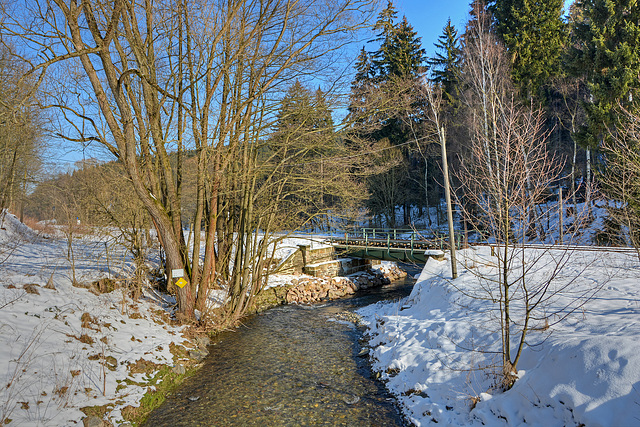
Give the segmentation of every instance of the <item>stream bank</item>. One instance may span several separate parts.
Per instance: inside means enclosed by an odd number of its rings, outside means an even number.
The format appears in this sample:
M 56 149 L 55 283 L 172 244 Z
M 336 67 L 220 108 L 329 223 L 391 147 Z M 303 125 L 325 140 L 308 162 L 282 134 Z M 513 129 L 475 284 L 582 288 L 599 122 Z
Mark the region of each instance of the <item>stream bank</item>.
M 292 304 L 312 304 L 331 301 L 355 294 L 358 290 L 364 290 L 382 286 L 406 277 L 407 273 L 394 263 L 385 263 L 373 268 L 343 277 L 317 277 L 305 275 L 278 275 L 278 285 L 264 290 L 257 298 L 253 314 L 281 305 Z

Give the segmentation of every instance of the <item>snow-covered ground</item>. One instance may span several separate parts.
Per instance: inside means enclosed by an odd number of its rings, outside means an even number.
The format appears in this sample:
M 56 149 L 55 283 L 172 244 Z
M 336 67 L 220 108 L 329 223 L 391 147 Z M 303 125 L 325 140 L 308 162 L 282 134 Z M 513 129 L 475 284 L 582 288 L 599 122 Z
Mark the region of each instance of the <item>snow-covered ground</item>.
M 84 285 L 105 277 L 124 278 L 133 277 L 134 265 L 132 258 L 117 241 L 118 230 L 93 230 L 80 224 L 73 234 L 71 253 L 67 244 L 68 238 L 63 227 L 43 223 L 46 233 L 36 232 L 23 224 L 13 215 L 7 213 L 0 229 L 0 369 L 0 423 L 19 426 L 58 426 L 81 425 L 85 415 L 80 408 L 109 405 L 109 420 L 116 426 L 124 421 L 121 410 L 129 406 L 138 406 L 143 395 L 152 387 L 149 382 L 156 370 L 149 363 L 173 366 L 187 362 L 175 357 L 170 351 L 171 346 L 182 345 L 189 349 L 195 346 L 187 340 L 184 327 L 172 326 L 168 315 L 176 300 L 146 287 L 142 298 L 134 301 L 121 289 L 98 295 L 83 287 L 73 286 L 73 282 Z M 313 248 L 324 247 L 323 238 L 301 235 L 284 238 L 276 249 L 276 257 L 284 259 L 298 249 L 298 245 L 308 245 Z M 270 286 L 286 285 L 298 276 L 271 276 Z M 219 305 L 225 298 L 224 291 L 214 291 L 211 296 L 212 304 Z M 150 367 L 151 374 L 135 373 L 145 364 Z M 156 247 L 149 252 L 152 259 L 158 256 Z
M 640 426 L 640 290 L 638 283 L 640 268 L 635 254 L 590 252 L 529 252 L 525 264 L 529 268 L 532 285 L 542 285 L 549 276 L 555 276 L 554 285 L 539 310 L 526 348 L 518 365 L 518 379 L 510 390 L 501 393 L 496 385 L 500 361 L 500 327 L 496 303 L 488 297 L 492 283 L 483 279 L 495 273 L 495 260 L 487 247 L 464 250 L 460 253 L 459 278 L 452 281 L 449 261 L 430 260 L 425 266 L 410 296 L 399 301 L 366 307 L 358 311 L 370 325 L 373 366 L 398 399 L 405 414 L 416 425 L 485 426 Z M 553 268 L 559 259 L 563 268 L 558 271 Z
M 135 302 L 120 291 L 96 295 L 86 289 L 72 286 L 72 274 L 65 239 L 39 236 L 11 215 L 7 215 L 0 237 L 0 362 L 0 420 L 16 426 L 66 426 L 80 424 L 85 415 L 79 408 L 100 405 L 113 405 L 112 421 L 122 420 L 119 410 L 129 405 L 137 406 L 146 391 L 145 374 L 132 372 L 129 368 L 142 359 L 150 362 L 174 365 L 170 344 L 184 342 L 183 327 L 171 326 L 163 315 L 162 302 L 149 295 Z M 122 253 L 114 250 L 107 258 L 104 242 L 79 235 L 74 248 L 77 281 L 85 283 L 108 275 L 107 270 L 116 273 L 131 267 Z
M 363 308 L 361 313 L 371 326 L 374 367 L 397 396 L 404 413 L 417 425 L 454 425 L 625 426 L 640 425 L 640 319 L 637 257 L 632 254 L 586 252 L 533 254 L 526 260 L 537 283 L 553 272 L 558 286 L 566 285 L 541 305 L 540 318 L 518 365 L 519 378 L 508 392 L 499 392 L 495 386 L 500 340 L 494 303 L 464 295 L 478 294 L 478 277 L 490 275 L 495 264 L 487 248 L 465 250 L 460 258 L 459 279 L 451 281 L 448 262 L 430 261 L 424 269 L 410 297 L 400 301 Z M 65 236 L 58 233 L 43 238 L 8 214 L 0 234 L 0 420 L 12 419 L 10 425 L 57 426 L 78 425 L 85 415 L 79 408 L 111 404 L 110 421 L 122 422 L 121 410 L 129 405 L 136 406 L 149 387 L 145 374 L 131 372 L 131 368 L 141 361 L 172 365 L 180 363 L 169 351 L 170 346 L 187 343 L 184 329 L 166 322 L 167 300 L 149 290 L 136 302 L 119 290 L 97 295 L 84 288 L 72 286 L 74 261 L 76 282 L 85 283 L 108 276 L 131 276 L 133 262 L 120 247 L 92 234 L 75 234 L 72 260 Z M 277 250 L 282 259 L 301 244 L 322 245 L 322 240 L 301 236 L 284 240 Z M 291 278 L 274 276 L 271 286 L 287 283 Z M 564 266 L 559 272 L 552 268 L 560 259 Z

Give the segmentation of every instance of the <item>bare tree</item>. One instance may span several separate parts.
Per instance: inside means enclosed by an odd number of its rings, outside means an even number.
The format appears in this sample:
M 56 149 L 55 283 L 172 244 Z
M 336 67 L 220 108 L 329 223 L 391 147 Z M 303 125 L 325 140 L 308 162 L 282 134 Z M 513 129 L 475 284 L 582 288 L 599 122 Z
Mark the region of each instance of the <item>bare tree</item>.
M 497 275 L 494 286 L 484 288 L 498 301 L 502 333 L 503 381 L 507 387 L 513 381 L 516 367 L 525 344 L 532 313 L 543 299 L 545 291 L 541 289 L 532 290 L 527 273 L 533 262 L 516 262 L 525 257 L 524 243 L 536 236 L 534 229 L 539 218 L 538 209 L 543 202 L 547 190 L 557 177 L 558 168 L 546 151 L 544 144 L 546 139 L 542 133 L 542 112 L 523 111 L 511 100 L 500 116 L 505 120 L 494 124 L 496 140 L 486 141 L 477 137 L 472 144 L 473 160 L 465 165 L 460 172 L 459 178 L 467 198 L 476 209 L 472 211 L 464 210 L 463 214 L 485 236 L 496 244 Z M 512 307 L 517 305 L 516 301 L 524 301 L 525 309 L 517 318 Z M 512 270 L 520 263 L 521 271 Z M 549 281 L 540 286 L 549 286 Z
M 556 100 L 552 103 L 552 107 L 557 118 L 560 124 L 565 130 L 569 131 L 571 136 L 572 146 L 569 177 L 571 182 L 570 187 L 574 212 L 578 210 L 576 195 L 578 191 L 576 187 L 576 182 L 578 178 L 578 164 L 577 159 L 579 151 L 576 136 L 580 126 L 586 122 L 586 113 L 582 104 L 586 100 L 587 92 L 586 81 L 582 78 L 576 78 L 566 77 L 564 78 L 557 78 L 553 83 L 558 95 Z M 585 178 L 583 186 L 588 187 L 590 183 Z M 585 152 L 585 169 L 587 168 L 586 161 L 589 156 Z M 584 191 L 590 191 L 589 188 L 583 188 Z
M 258 213 L 255 201 L 278 192 L 275 185 L 267 193 L 259 163 L 259 144 L 269 132 L 277 105 L 285 86 L 297 76 L 313 73 L 331 75 L 330 56 L 346 44 L 372 15 L 376 0 L 233 0 L 213 2 L 183 0 L 150 2 L 110 1 L 41 0 L 28 3 L 19 14 L 9 9 L 18 5 L 5 5 L 2 29 L 6 39 L 41 53 L 32 61 L 30 73 L 42 81 L 56 72 L 69 86 L 50 101 L 66 120 L 66 138 L 85 144 L 96 143 L 105 148 L 122 163 L 136 194 L 151 218 L 166 254 L 166 271 L 169 279 L 173 270 L 184 269 L 187 285 L 177 291 L 180 317 L 193 320 L 195 308 L 206 308 L 209 287 L 220 281 L 230 290 L 226 316 L 232 320 L 243 314 L 264 282 L 273 227 L 279 214 L 273 206 Z M 182 200 L 185 152 L 191 149 L 197 155 L 193 246 L 187 246 L 183 230 Z
M 3 222 L 6 209 L 20 210 L 20 218 L 22 219 L 23 202 L 29 186 L 41 167 L 41 158 L 44 147 L 42 136 L 43 132 L 42 115 L 36 106 L 37 102 L 32 91 L 34 84 L 32 80 L 28 79 L 21 80 L 24 64 L 13 57 L 9 46 L 1 46 L 0 51 L 0 179 L 2 183 L 0 187 L 0 214 Z M 15 202 L 20 202 L 19 208 Z
M 490 243 L 494 257 L 487 268 L 467 269 L 468 273 L 476 276 L 479 285 L 468 293 L 474 298 L 487 299 L 495 303 L 494 315 L 499 324 L 501 365 L 500 385 L 507 390 L 516 379 L 517 367 L 525 347 L 536 342 L 529 333 L 534 330 L 547 330 L 553 312 L 559 320 L 588 300 L 598 289 L 592 289 L 571 298 L 571 307 L 550 308 L 557 296 L 570 291 L 576 276 L 564 277 L 560 272 L 569 259 L 572 251 L 563 247 L 558 250 L 548 248 L 534 249 L 526 247 L 528 242 L 553 242 L 554 230 L 542 227 L 542 219 L 556 209 L 555 204 L 546 203 L 548 191 L 558 179 L 563 163 L 548 152 L 543 111 L 531 105 L 521 105 L 514 97 L 504 50 L 492 34 L 480 26 L 483 21 L 479 19 L 473 39 L 466 38 L 464 65 L 464 75 L 468 89 L 465 94 L 466 107 L 474 127 L 470 146 L 471 158 L 464 161 L 458 174 L 461 188 L 467 203 L 459 203 L 463 216 Z
M 87 221 L 96 226 L 103 226 L 106 234 L 109 238 L 105 240 L 105 256 L 109 259 L 109 244 L 119 243 L 124 247 L 133 259 L 135 269 L 133 280 L 131 281 L 133 294 L 136 298 L 141 295 L 142 285 L 146 280 L 149 272 L 147 255 L 153 242 L 150 236 L 151 223 L 147 212 L 136 197 L 130 197 L 134 190 L 120 163 L 110 162 L 105 164 L 97 164 L 86 167 L 74 174 L 79 175 L 74 184 L 82 195 L 82 200 L 86 207 Z M 117 230 L 114 234 L 113 229 Z

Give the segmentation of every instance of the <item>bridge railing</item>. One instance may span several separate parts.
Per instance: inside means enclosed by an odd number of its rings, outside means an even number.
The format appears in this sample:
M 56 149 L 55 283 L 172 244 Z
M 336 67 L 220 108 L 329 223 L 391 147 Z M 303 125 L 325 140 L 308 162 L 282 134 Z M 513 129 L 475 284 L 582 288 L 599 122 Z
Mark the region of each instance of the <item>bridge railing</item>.
M 427 243 L 439 249 L 443 250 L 449 247 L 449 238 L 448 234 L 430 230 L 400 229 L 378 228 L 361 228 L 357 230 L 349 232 L 344 232 L 344 243 L 348 244 L 363 244 L 368 247 L 371 244 L 382 245 L 390 247 L 400 243 L 409 243 L 412 250 L 416 243 Z M 461 234 L 455 233 L 456 245 L 458 249 L 461 247 L 462 238 Z M 332 238 L 333 242 L 338 239 Z M 340 240 L 343 240 L 341 235 Z

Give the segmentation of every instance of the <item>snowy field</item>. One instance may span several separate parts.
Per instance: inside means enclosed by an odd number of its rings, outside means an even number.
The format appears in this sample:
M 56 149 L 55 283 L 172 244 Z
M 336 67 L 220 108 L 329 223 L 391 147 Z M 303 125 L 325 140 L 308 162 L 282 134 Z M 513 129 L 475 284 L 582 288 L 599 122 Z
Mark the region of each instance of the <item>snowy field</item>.
M 640 296 L 638 260 L 634 254 L 586 252 L 529 252 L 525 261 L 533 285 L 544 283 L 547 277 L 555 276 L 554 283 L 540 307 L 527 341 L 530 346 L 525 348 L 518 366 L 518 379 L 510 390 L 502 393 L 496 385 L 500 361 L 500 326 L 496 303 L 487 297 L 492 282 L 480 280 L 495 273 L 495 260 L 488 247 L 461 251 L 458 280 L 451 280 L 450 262 L 430 260 L 421 273 L 411 295 L 400 301 L 366 307 L 358 311 L 370 325 L 373 367 L 397 397 L 404 413 L 415 425 L 462 426 L 640 426 Z M 559 260 L 562 266 L 560 270 L 553 268 Z
M 136 405 L 147 390 L 144 374 L 131 369 L 139 360 L 172 365 L 174 361 L 169 349 L 170 343 L 183 343 L 182 328 L 172 326 L 163 318 L 162 301 L 151 295 L 135 302 L 119 291 L 96 295 L 85 289 L 72 286 L 72 273 L 65 239 L 55 237 L 43 238 L 22 224 L 13 215 L 7 215 L 0 237 L 0 275 L 0 385 L 0 419 L 15 426 L 62 426 L 81 425 L 85 415 L 79 408 L 100 405 L 112 405 L 111 421 L 122 420 L 120 409 L 130 405 Z M 77 281 L 87 283 L 112 273 L 128 274 L 131 264 L 122 253 L 113 248 L 108 258 L 103 240 L 94 237 L 78 236 L 74 248 Z

